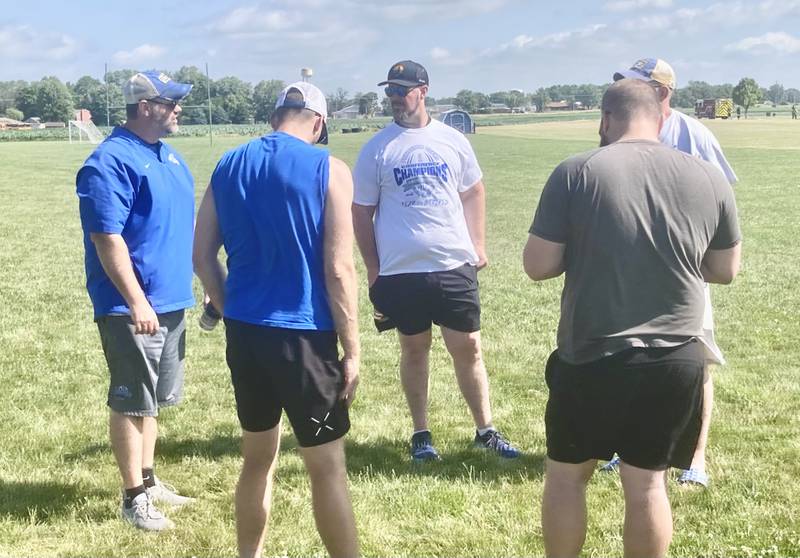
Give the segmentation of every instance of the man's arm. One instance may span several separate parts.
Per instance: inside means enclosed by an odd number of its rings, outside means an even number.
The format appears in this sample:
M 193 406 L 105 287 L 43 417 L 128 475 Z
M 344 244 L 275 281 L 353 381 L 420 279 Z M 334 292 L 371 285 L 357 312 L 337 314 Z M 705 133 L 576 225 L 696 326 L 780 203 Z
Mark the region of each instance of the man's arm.
M 98 257 L 105 272 L 127 303 L 136 334 L 155 334 L 159 327 L 159 322 L 156 314 L 146 297 L 135 275 L 126 243 L 120 234 L 102 233 L 92 232 L 89 237 L 95 246 Z
M 488 265 L 488 260 L 485 247 L 485 187 L 481 179 L 473 186 L 467 190 L 459 193 L 469 234 L 478 257 L 477 269 L 480 270 Z
M 226 272 L 218 259 L 218 253 L 223 243 L 219 227 L 218 217 L 211 185 L 209 184 L 199 207 L 194 235 L 193 254 L 193 262 L 195 273 L 201 281 L 206 293 L 214 307 L 222 314 L 224 308 L 224 285 Z
M 356 273 L 353 257 L 354 236 L 351 209 L 353 197 L 353 183 L 349 168 L 340 160 L 330 157 L 329 183 L 325 202 L 324 241 L 324 262 L 327 293 L 337 332 L 344 353 L 343 360 L 345 383 L 340 396 L 349 405 L 354 398 L 359 379 L 360 351 L 357 310 L 358 306 Z
M 529 234 L 528 240 L 523 251 L 523 266 L 526 273 L 530 278 L 536 281 L 544 280 L 556 277 L 564 272 L 564 260 L 565 244 L 548 241 L 534 234 Z
M 368 277 L 368 285 L 370 286 L 374 283 L 378 276 L 380 268 L 379 259 L 375 237 L 373 218 L 375 211 L 375 206 L 367 206 L 354 203 L 352 205 L 352 216 L 356 240 L 366 268 Z
M 739 272 L 741 263 L 741 241 L 732 247 L 728 249 L 716 250 L 708 249 L 705 254 L 701 266 L 701 272 L 706 283 L 730 284 Z

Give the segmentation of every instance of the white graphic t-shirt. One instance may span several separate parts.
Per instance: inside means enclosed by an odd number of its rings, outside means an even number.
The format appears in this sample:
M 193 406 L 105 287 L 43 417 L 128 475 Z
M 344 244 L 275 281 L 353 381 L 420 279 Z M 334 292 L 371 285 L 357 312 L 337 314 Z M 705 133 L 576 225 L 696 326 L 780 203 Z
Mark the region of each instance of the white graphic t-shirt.
M 375 221 L 375 234 L 380 264 L 380 275 L 393 275 L 403 273 L 446 271 L 468 263 L 476 264 L 478 259 L 469 235 L 459 194 L 470 189 L 483 177 L 470 143 L 461 133 L 438 121 L 433 120 L 424 128 L 405 128 L 393 123 L 376 134 L 361 150 L 354 171 L 354 203 L 366 206 L 376 206 Z
M 672 110 L 670 115 L 664 122 L 658 138 L 661 143 L 672 147 L 680 151 L 697 157 L 713 164 L 725 175 L 730 184 L 735 184 L 738 179 L 723 153 L 719 143 L 710 130 L 697 120 L 676 110 Z

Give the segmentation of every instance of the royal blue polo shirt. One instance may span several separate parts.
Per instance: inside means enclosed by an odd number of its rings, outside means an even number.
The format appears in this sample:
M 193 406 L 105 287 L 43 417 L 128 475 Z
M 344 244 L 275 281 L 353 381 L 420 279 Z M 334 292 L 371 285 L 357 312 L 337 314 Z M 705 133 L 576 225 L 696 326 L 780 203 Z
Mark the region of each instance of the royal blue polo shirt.
M 125 128 L 116 127 L 111 134 L 88 158 L 78 173 L 76 180 L 81 222 L 84 234 L 86 286 L 93 305 L 95 317 L 112 314 L 129 314 L 127 303 L 104 271 L 91 238 L 90 233 L 108 233 L 121 235 L 127 245 L 135 275 L 155 313 L 163 313 L 186 308 L 194 304 L 192 289 L 192 249 L 194 210 L 194 180 L 185 162 L 176 151 L 163 142 L 149 144 Z
M 226 317 L 256 325 L 299 330 L 335 330 L 326 290 L 324 268 L 324 209 L 329 177 L 329 153 L 284 132 L 275 132 L 249 142 L 224 154 L 210 179 L 220 230 L 228 258 L 224 313 Z

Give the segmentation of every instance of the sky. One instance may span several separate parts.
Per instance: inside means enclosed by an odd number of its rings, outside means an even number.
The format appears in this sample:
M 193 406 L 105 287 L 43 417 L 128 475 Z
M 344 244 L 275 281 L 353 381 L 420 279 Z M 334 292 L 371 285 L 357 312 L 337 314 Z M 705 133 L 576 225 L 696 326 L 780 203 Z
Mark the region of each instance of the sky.
M 743 77 L 752 77 L 764 88 L 776 82 L 800 89 L 800 0 L 723 1 L 633 0 L 536 2 L 515 0 L 409 0 L 392 2 L 375 0 L 190 0 L 123 2 L 116 0 L 31 0 L 4 1 L 0 13 L 0 81 L 20 79 L 30 81 L 50 74 L 71 82 L 86 74 L 102 80 L 105 63 L 112 70 L 121 68 L 175 70 L 185 65 L 208 66 L 212 79 L 233 75 L 255 84 L 263 79 L 298 80 L 303 66 L 313 69 L 312 81 L 329 95 L 339 87 L 351 93 L 381 90 L 376 86 L 394 62 L 411 58 L 428 68 L 432 97 L 454 96 L 461 88 L 485 92 L 516 89 L 528 92 L 553 84 L 610 82 L 612 74 L 643 57 L 660 57 L 673 65 L 680 86 L 691 80 L 735 84 Z

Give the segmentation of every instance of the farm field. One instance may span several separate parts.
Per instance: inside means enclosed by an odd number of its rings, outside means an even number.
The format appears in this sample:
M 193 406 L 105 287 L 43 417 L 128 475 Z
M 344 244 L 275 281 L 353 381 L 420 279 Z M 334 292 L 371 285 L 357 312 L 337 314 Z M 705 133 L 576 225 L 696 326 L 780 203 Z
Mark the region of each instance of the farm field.
M 188 312 L 186 399 L 180 407 L 163 412 L 156 461 L 159 476 L 199 500 L 192 507 L 170 514 L 178 528 L 158 535 L 140 533 L 118 519 L 119 477 L 107 442 L 107 371 L 84 282 L 82 241 L 73 177 L 92 147 L 61 142 L 11 142 L 0 144 L 0 348 L 0 556 L 232 556 L 236 554 L 232 496 L 239 470 L 238 424 L 224 354 L 223 328 L 206 333 L 197 326 L 198 309 Z M 489 267 L 480 273 L 484 351 L 490 377 L 495 424 L 526 453 L 522 459 L 506 463 L 469 448 L 474 432 L 443 345 L 435 334 L 432 358 L 430 425 L 444 461 L 423 466 L 412 465 L 406 452 L 411 426 L 398 378 L 399 349 L 394 334 L 374 332 L 361 264 L 362 381 L 351 414 L 353 425 L 347 444 L 351 491 L 364 556 L 542 556 L 540 516 L 544 455 L 545 360 L 555 346 L 561 279 L 534 285 L 521 270 L 521 252 L 542 185 L 560 160 L 597 145 L 597 120 L 482 127 L 470 138 L 483 168 L 487 190 Z M 800 329 L 797 318 L 800 305 L 800 124 L 787 119 L 710 122 L 740 180 L 735 188 L 744 238 L 744 268 L 732 286 L 712 287 L 718 338 L 729 364 L 715 371 L 716 403 L 708 453 L 712 487 L 705 492 L 669 484 L 675 524 L 671 556 L 800 556 Z M 314 529 L 308 482 L 290 430 L 285 427 L 265 556 L 321 556 L 325 554 Z M 589 528 L 584 554 L 588 556 L 622 555 L 622 494 L 617 474 L 596 474 L 589 486 Z M 170 142 L 184 155 L 196 178 L 198 202 L 220 154 L 248 138 L 228 136 L 214 139 L 179 137 Z M 330 151 L 352 165 L 369 132 L 332 136 Z

